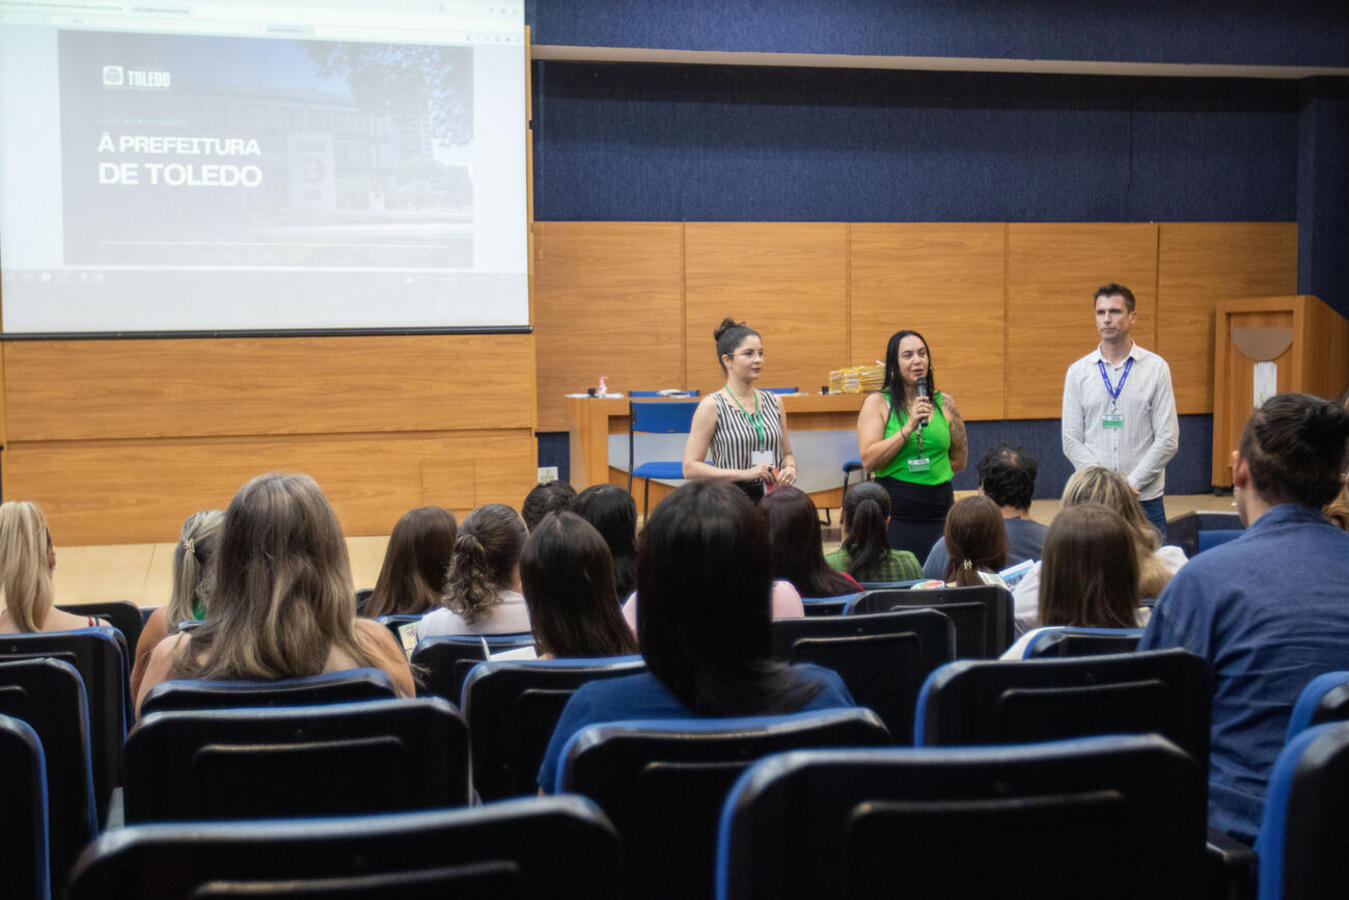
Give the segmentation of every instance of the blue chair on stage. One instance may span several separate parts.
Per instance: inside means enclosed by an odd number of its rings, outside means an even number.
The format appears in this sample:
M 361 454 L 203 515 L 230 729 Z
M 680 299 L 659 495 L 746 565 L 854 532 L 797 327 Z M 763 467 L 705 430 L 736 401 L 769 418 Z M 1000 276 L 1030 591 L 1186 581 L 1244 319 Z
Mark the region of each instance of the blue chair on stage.
M 644 478 L 643 519 L 649 511 L 649 488 L 651 479 L 674 480 L 683 479 L 683 460 L 650 460 L 638 463 L 636 459 L 636 434 L 687 434 L 691 429 L 691 423 L 699 401 L 695 400 L 649 401 L 636 400 L 629 403 L 629 429 L 628 490 L 631 494 L 633 478 Z

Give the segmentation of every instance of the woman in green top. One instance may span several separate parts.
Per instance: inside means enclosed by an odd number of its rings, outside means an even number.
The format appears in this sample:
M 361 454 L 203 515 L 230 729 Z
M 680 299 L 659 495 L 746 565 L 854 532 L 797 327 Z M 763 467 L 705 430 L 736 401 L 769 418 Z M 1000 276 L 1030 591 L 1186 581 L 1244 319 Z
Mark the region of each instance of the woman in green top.
M 825 557 L 830 566 L 839 571 L 846 572 L 859 582 L 874 583 L 922 579 L 922 567 L 912 552 L 891 549 L 887 533 L 891 509 L 889 493 L 873 482 L 862 482 L 849 490 L 843 500 L 841 520 L 843 535 L 842 546 Z
M 921 333 L 904 329 L 892 336 L 887 347 L 882 391 L 868 395 L 860 411 L 857 428 L 860 456 L 865 467 L 891 497 L 890 544 L 892 548 L 925 554 L 942 534 L 945 515 L 954 502 L 951 479 L 967 465 L 968 448 L 964 425 L 952 397 L 936 391 L 928 347 Z

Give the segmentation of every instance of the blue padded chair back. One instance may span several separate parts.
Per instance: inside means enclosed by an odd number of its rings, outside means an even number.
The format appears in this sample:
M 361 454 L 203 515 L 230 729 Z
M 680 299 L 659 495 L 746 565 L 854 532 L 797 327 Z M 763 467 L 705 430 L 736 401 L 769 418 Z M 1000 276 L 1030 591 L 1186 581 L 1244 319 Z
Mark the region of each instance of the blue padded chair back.
M 1201 896 L 1206 819 L 1206 774 L 1187 754 L 1159 736 L 1098 737 L 1015 747 L 857 750 L 808 750 L 776 755 L 758 762 L 735 784 L 723 807 L 718 842 L 717 895 L 718 899 L 898 896 L 957 898 L 1029 897 L 1042 898 L 1190 898 Z M 1032 874 L 1027 865 L 1050 854 L 1043 871 Z
M 106 620 L 123 635 L 127 647 L 134 656 L 145 619 L 139 607 L 127 601 L 106 601 L 92 603 L 60 605 L 56 608 L 76 615 L 91 616 Z
M 634 401 L 630 403 L 630 426 L 634 433 L 673 434 L 687 433 L 690 429 L 694 413 L 700 401 L 694 400 L 657 400 L 655 401 Z
M 956 630 L 956 659 L 995 659 L 1012 644 L 1014 633 L 1013 604 L 1010 592 L 998 586 L 976 586 L 918 591 L 904 590 L 883 590 L 867 591 L 847 607 L 845 614 L 867 614 L 918 607 L 929 607 L 938 609 L 950 618 Z
M 1222 531 L 1231 532 L 1233 537 L 1244 529 L 1238 513 L 1227 511 L 1218 512 L 1192 511 L 1168 520 L 1166 529 L 1165 544 L 1180 546 L 1187 556 L 1191 558 L 1199 552 L 1199 534 L 1204 531 L 1213 532 Z
M 877 591 L 900 590 L 907 589 L 920 582 L 924 579 L 910 579 L 901 581 L 887 582 L 860 582 L 864 592 L 869 591 Z
M 774 620 L 771 624 L 775 656 L 789 662 L 811 662 L 834 670 L 842 677 L 857 704 L 875 710 L 892 735 L 906 744 L 911 730 L 919 690 L 930 672 L 954 658 L 954 629 L 949 618 L 933 609 L 917 609 L 867 615 L 815 617 Z
M 7 896 L 46 898 L 50 897 L 49 878 L 47 787 L 43 745 L 34 729 L 22 720 L 0 714 L 0 869 L 3 873 L 5 892 Z
M 0 662 L 0 714 L 22 720 L 31 726 L 41 741 L 48 780 L 47 795 L 51 884 L 62 885 L 80 851 L 98 835 L 99 825 L 95 808 L 88 734 L 88 708 L 84 684 L 75 668 L 63 660 L 45 658 Z
M 127 822 L 356 814 L 455 806 L 469 802 L 467 728 L 457 711 L 441 698 L 372 701 L 318 706 L 159 712 L 144 717 L 129 734 L 126 749 L 125 816 Z
M 784 395 L 791 395 L 799 392 L 799 387 L 767 387 L 760 389 L 770 393 Z
M 806 616 L 810 617 L 819 616 L 836 616 L 842 614 L 848 603 L 860 596 L 860 591 L 832 597 L 814 598 L 801 598 Z
M 273 681 L 219 681 L 187 679 L 164 681 L 150 689 L 139 711 L 142 717 L 154 712 L 249 707 L 306 706 L 396 698 L 396 690 L 389 674 L 375 668 L 361 668 L 306 677 Z
M 159 900 L 301 896 L 309 900 L 393 898 L 411 900 L 434 897 L 556 897 L 568 900 L 607 900 L 619 896 L 619 843 L 615 831 L 595 805 L 578 796 L 523 799 L 467 809 L 275 822 L 237 822 L 131 826 L 105 835 L 82 860 L 69 893 L 71 900 L 117 897 L 153 897 Z
M 1298 733 L 1313 725 L 1329 722 L 1349 720 L 1349 671 L 1336 671 L 1322 674 L 1313 679 L 1303 690 L 1295 703 L 1290 716 L 1285 739 L 1290 740 Z
M 638 656 L 606 658 L 483 662 L 472 669 L 463 687 L 462 708 L 470 728 L 474 785 L 483 801 L 538 792 L 536 779 L 555 726 L 568 700 L 578 687 L 591 680 L 636 674 L 646 670 L 645 662 Z
M 1289 740 L 1273 766 L 1265 800 L 1262 822 L 1256 847 L 1259 854 L 1259 900 L 1296 900 L 1344 897 L 1349 889 L 1349 856 L 1344 853 L 1344 838 L 1349 829 L 1349 722 L 1331 722 L 1304 729 Z
M 868 709 L 850 708 L 761 717 L 630 721 L 588 726 L 573 736 L 564 749 L 555 790 L 581 793 L 595 800 L 613 822 L 623 842 L 626 895 L 632 897 L 669 898 L 708 897 L 712 892 L 718 815 L 727 790 L 751 763 L 767 754 L 802 747 L 837 747 L 887 744 L 890 736 L 877 716 Z
M 1241 536 L 1242 531 L 1230 530 L 1200 530 L 1197 535 L 1197 552 L 1200 553 Z
M 107 625 L 70 631 L 24 634 L 8 634 L 0 636 L 0 660 L 51 657 L 69 662 L 79 673 L 85 686 L 89 712 L 89 741 L 98 821 L 105 821 L 113 788 L 120 783 L 122 750 L 129 718 L 129 668 L 124 654 L 121 633 Z
M 661 390 L 633 390 L 628 392 L 629 398 L 638 398 L 651 399 L 669 395 L 662 395 Z M 680 393 L 695 398 L 700 396 L 700 390 L 687 390 Z
M 403 646 L 399 632 L 401 626 L 417 622 L 423 617 L 419 614 L 393 614 L 377 617 L 375 621 L 385 626 L 393 636 L 395 641 L 399 646 Z
M 419 695 L 443 697 L 458 706 L 461 701 L 462 688 L 470 670 L 485 659 L 484 643 L 491 654 L 533 645 L 533 634 L 524 634 L 435 636 L 419 641 L 412 654 L 411 662 L 422 670 Z
M 915 721 L 915 745 L 991 745 L 1039 741 L 1103 734 L 1151 732 L 1163 735 L 1192 755 L 1207 772 L 1211 697 L 1207 662 L 1185 650 L 1172 649 L 1124 654 L 1023 661 L 958 661 L 934 670 L 921 690 Z
M 1101 628 L 1066 627 L 1043 631 L 1026 646 L 1023 655 L 1024 659 L 1071 657 L 1107 654 L 1127 653 L 1135 650 L 1143 632 L 1143 628 Z

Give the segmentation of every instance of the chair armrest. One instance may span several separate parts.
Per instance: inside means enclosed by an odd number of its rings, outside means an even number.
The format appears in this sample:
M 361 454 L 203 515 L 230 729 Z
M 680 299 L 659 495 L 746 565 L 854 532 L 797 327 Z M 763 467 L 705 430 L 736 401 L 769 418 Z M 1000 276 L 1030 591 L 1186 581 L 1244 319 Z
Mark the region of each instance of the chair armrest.
M 1205 852 L 1206 894 L 1209 900 L 1254 900 L 1256 883 L 1255 874 L 1258 856 L 1253 848 L 1220 831 L 1210 827 L 1207 833 Z

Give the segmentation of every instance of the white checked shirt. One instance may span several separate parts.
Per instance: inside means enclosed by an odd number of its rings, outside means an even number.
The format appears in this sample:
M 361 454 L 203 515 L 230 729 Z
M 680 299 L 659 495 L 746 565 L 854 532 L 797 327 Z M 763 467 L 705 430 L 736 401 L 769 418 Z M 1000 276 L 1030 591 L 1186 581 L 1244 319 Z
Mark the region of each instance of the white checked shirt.
M 1161 357 L 1134 344 L 1127 358 L 1115 367 L 1103 358 L 1099 348 L 1073 363 L 1067 371 L 1062 400 L 1062 450 L 1076 470 L 1091 465 L 1101 465 L 1123 474 L 1138 492 L 1141 500 L 1152 500 L 1163 495 L 1166 464 L 1175 456 L 1178 446 L 1178 421 L 1169 365 Z M 1135 360 L 1117 401 L 1112 401 L 1097 364 L 1103 361 L 1112 386 L 1117 388 L 1129 358 Z M 1123 427 L 1103 428 L 1103 418 L 1112 411 L 1122 416 Z

